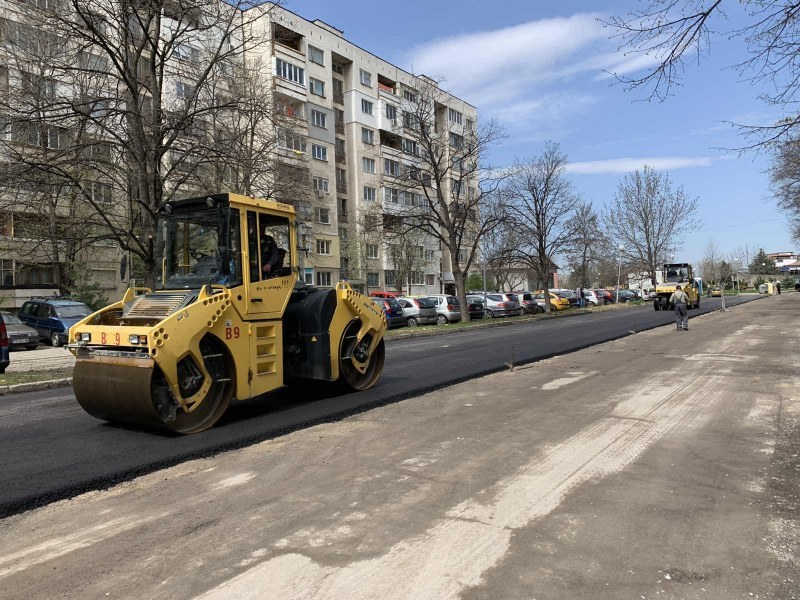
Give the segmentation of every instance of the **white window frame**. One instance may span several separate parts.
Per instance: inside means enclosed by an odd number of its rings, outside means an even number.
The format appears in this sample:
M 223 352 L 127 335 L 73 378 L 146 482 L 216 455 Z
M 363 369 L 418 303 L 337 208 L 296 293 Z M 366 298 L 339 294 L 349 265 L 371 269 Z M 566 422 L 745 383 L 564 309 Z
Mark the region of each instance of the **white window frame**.
M 393 124 L 397 122 L 398 107 L 390 103 L 385 103 L 385 114 L 386 118 L 390 120 Z
M 321 49 L 309 44 L 308 47 L 308 58 L 310 62 L 317 64 L 324 67 L 324 50 Z M 315 60 L 315 52 L 319 54 L 319 60 Z
M 317 287 L 332 287 L 332 279 L 330 271 L 315 271 L 316 283 Z
M 362 127 L 362 142 L 366 144 L 373 145 L 375 144 L 374 139 L 374 131 L 366 127 Z
M 320 128 L 327 129 L 327 115 L 325 112 L 314 109 L 311 109 L 311 124 L 315 126 Z
M 312 143 L 312 158 L 322 161 L 327 161 L 327 146 L 320 144 L 316 144 Z
M 375 174 L 376 164 L 375 159 L 367 157 L 362 157 L 362 166 L 364 173 Z
M 368 201 L 373 202 L 376 200 L 376 188 L 369 186 L 363 186 L 363 197 L 364 201 Z
M 326 256 L 331 255 L 331 241 L 326 239 L 316 239 L 317 252 L 315 252 L 319 255 Z
M 372 73 L 363 69 L 360 69 L 360 80 L 361 84 L 368 87 L 372 87 L 371 79 Z
M 311 77 L 309 77 L 309 93 L 325 98 L 325 82 L 321 80 Z
M 361 107 L 362 113 L 366 114 L 373 115 L 374 107 L 374 103 L 362 97 L 361 102 Z
M 312 177 L 312 183 L 314 191 L 318 191 L 321 190 L 328 194 L 329 190 L 329 179 L 322 177 L 314 176 L 316 177 Z
M 366 244 L 366 257 L 369 259 L 379 259 L 379 248 L 378 244 Z
M 395 177 L 400 177 L 402 172 L 401 163 L 398 161 L 393 160 L 389 158 L 384 158 L 384 174 Z
M 317 207 L 316 212 L 316 222 L 321 224 L 325 224 L 327 225 L 331 223 L 330 218 L 330 209 L 326 207 Z
M 452 108 L 449 108 L 448 114 L 450 122 L 460 125 L 463 123 L 463 113 Z
M 389 202 L 393 204 L 400 204 L 400 190 L 396 188 L 388 187 L 384 187 L 384 201 Z
M 300 85 L 304 85 L 305 79 L 305 69 L 280 58 L 276 58 L 276 76 L 280 78 Z

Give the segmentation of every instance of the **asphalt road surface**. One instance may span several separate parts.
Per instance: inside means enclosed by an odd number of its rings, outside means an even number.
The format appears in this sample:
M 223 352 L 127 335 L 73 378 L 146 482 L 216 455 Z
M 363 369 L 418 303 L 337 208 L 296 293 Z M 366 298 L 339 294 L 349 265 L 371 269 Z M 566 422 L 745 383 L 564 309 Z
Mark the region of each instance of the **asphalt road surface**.
M 325 389 L 286 390 L 233 407 L 223 421 L 213 429 L 199 435 L 180 437 L 112 425 L 94 419 L 81 410 L 68 388 L 0 397 L 0 518 L 90 490 L 99 489 L 183 461 L 239 447 L 325 421 L 329 421 L 503 369 L 507 363 L 522 364 L 573 351 L 673 322 L 673 313 L 655 312 L 650 305 L 636 309 L 614 311 L 392 342 L 388 344 L 386 366 L 380 384 L 366 392 L 326 397 Z M 704 298 L 699 311 L 690 311 L 690 317 L 720 308 L 720 300 Z M 751 296 L 727 299 L 729 307 L 758 298 Z

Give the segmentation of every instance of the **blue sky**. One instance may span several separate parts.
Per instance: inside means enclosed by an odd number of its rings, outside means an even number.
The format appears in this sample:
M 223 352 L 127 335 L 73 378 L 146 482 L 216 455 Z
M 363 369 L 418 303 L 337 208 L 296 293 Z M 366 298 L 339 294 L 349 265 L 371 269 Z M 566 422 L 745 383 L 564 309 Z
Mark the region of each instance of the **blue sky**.
M 795 249 L 783 219 L 770 195 L 767 155 L 739 154 L 718 149 L 742 146 L 742 137 L 724 121 L 763 125 L 781 115 L 757 99 L 760 90 L 728 67 L 745 58 L 742 40 L 717 37 L 709 55 L 686 71 L 682 86 L 665 102 L 645 102 L 643 91 L 628 92 L 602 71 L 634 72 L 648 60 L 622 54 L 596 17 L 626 12 L 636 2 L 627 0 L 614 3 L 575 0 L 559 3 L 512 0 L 493 4 L 474 0 L 423 2 L 416 0 L 391 5 L 388 13 L 352 0 L 291 0 L 285 6 L 310 20 L 319 18 L 345 31 L 346 38 L 403 68 L 446 79 L 445 87 L 478 107 L 480 116 L 500 118 L 510 135 L 490 156 L 495 167 L 537 154 L 546 140 L 558 141 L 571 160 L 570 175 L 581 195 L 601 210 L 624 173 L 647 164 L 669 172 L 673 182 L 699 198 L 701 229 L 688 235 L 676 259 L 698 262 L 710 239 L 725 253 L 745 243 L 764 247 L 767 252 Z M 719 31 L 728 32 L 745 22 L 736 12 L 713 24 Z

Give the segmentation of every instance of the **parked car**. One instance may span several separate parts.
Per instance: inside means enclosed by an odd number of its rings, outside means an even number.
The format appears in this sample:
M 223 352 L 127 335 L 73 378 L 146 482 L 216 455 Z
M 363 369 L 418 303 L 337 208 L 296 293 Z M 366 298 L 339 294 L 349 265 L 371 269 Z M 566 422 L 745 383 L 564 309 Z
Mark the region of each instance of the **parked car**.
M 614 301 L 613 297 L 610 291 L 602 289 L 594 289 L 595 293 L 602 299 L 602 304 L 609 304 Z
M 403 307 L 397 299 L 392 297 L 386 298 L 372 298 L 373 302 L 383 309 L 387 320 L 388 327 L 390 328 L 406 326 L 406 319 L 403 313 Z
M 3 374 L 10 363 L 9 344 L 6 327 L 2 314 L 0 314 L 0 374 Z
M 35 298 L 23 303 L 19 316 L 23 323 L 36 330 L 39 336 L 43 340 L 49 341 L 55 348 L 67 342 L 69 328 L 93 312 L 90 308 L 83 303 L 67 299 Z
M 570 307 L 569 300 L 560 296 L 554 292 L 549 292 L 552 311 L 561 311 Z M 546 311 L 546 303 L 544 293 L 544 291 L 537 291 L 534 295 L 535 301 Z
M 437 315 L 436 306 L 433 301 L 426 297 L 413 298 L 409 297 L 399 297 L 397 300 L 401 305 L 407 325 L 413 327 L 420 325 L 436 324 L 437 320 Z
M 711 297 L 721 297 L 722 293 L 720 287 L 716 286 L 714 286 L 709 289 L 708 296 Z
M 373 298 L 396 298 L 400 295 L 394 292 L 384 291 L 374 291 L 370 292 L 369 296 Z
M 457 298 L 451 295 L 433 295 L 428 297 L 435 303 L 437 310 L 437 324 L 446 324 L 452 322 L 457 322 L 461 320 L 460 310 L 460 306 Z
M 39 343 L 39 336 L 36 330 L 26 325 L 16 316 L 11 313 L 5 312 L 0 313 L 5 324 L 7 332 L 9 344 L 9 348 L 12 350 L 24 347 L 32 350 L 37 348 Z
M 589 305 L 599 306 L 603 304 L 603 300 L 600 296 L 595 290 L 589 289 L 583 289 L 584 295 L 587 307 Z
M 580 299 L 576 293 L 572 290 L 558 289 L 560 290 L 554 290 L 555 293 L 562 298 L 567 299 L 571 307 L 580 307 Z
M 485 295 L 487 303 L 485 308 L 487 317 L 491 318 L 520 315 L 522 309 L 517 296 L 509 293 L 490 293 Z
M 639 299 L 638 295 L 634 292 L 630 290 L 624 289 L 619 291 L 619 303 L 625 303 Z
M 483 295 L 470 294 L 466 296 L 468 303 L 468 310 L 471 320 L 482 319 L 486 316 Z
M 544 312 L 544 310 L 535 300 L 533 292 L 521 292 L 516 295 L 518 295 L 521 307 L 523 310 L 524 314 L 535 314 Z

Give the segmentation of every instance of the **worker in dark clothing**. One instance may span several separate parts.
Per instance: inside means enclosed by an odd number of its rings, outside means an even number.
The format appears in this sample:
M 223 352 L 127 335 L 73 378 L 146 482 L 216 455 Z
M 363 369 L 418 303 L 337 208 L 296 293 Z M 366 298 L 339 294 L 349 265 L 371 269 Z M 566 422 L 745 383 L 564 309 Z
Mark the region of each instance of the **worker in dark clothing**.
M 261 241 L 261 258 L 263 279 L 275 276 L 277 270 L 280 266 L 279 264 L 280 256 L 277 245 L 273 237 L 265 233 Z
M 680 285 L 676 285 L 676 291 L 671 296 L 668 302 L 674 306 L 676 317 L 676 326 L 678 331 L 688 331 L 688 315 L 687 311 L 689 299 L 687 294 L 683 292 Z
M 780 295 L 781 293 L 781 286 L 780 282 L 777 282 L 776 284 L 777 294 Z

